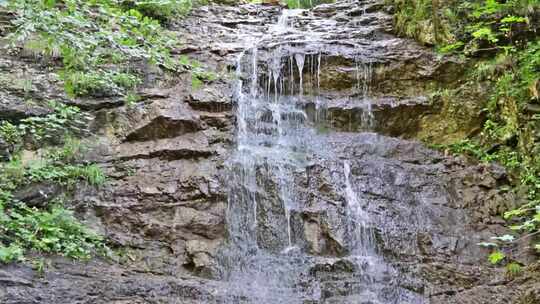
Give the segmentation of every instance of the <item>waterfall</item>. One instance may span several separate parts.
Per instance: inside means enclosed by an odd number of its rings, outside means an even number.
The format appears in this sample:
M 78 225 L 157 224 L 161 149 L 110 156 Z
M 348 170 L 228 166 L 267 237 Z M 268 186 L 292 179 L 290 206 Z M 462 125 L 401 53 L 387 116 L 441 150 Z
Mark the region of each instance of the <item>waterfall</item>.
M 294 33 L 294 20 L 303 10 L 284 10 L 278 21 L 259 42 L 239 54 L 236 65 L 235 108 L 237 126 L 236 135 L 236 148 L 227 163 L 229 191 L 227 214 L 228 242 L 220 253 L 220 257 L 223 279 L 230 283 L 224 293 L 242 298 L 237 302 L 271 304 L 333 303 L 412 304 L 423 303 L 420 298 L 398 287 L 399 273 L 385 262 L 377 247 L 377 230 L 365 209 L 369 203 L 358 198 L 352 174 L 354 163 L 348 160 L 343 161 L 334 187 L 342 189 L 344 203 L 341 209 L 345 231 L 342 257 L 319 256 L 311 253 L 301 217 L 304 206 L 300 205 L 301 188 L 300 181 L 314 161 L 314 155 L 327 153 L 317 132 L 317 123 L 324 120 L 324 99 L 321 95 L 321 75 L 325 72 L 322 65 L 327 54 L 324 49 L 288 43 L 304 33 Z M 365 107 L 363 122 L 367 128 L 373 125 L 373 115 L 369 98 L 372 75 L 372 63 L 355 58 L 357 83 L 356 90 Z M 328 266 L 349 265 L 339 278 L 313 274 Z M 346 294 L 330 294 L 323 290 L 332 283 L 347 290 Z M 315 105 L 315 120 L 306 113 L 309 102 Z M 309 43 L 317 39 L 305 38 Z

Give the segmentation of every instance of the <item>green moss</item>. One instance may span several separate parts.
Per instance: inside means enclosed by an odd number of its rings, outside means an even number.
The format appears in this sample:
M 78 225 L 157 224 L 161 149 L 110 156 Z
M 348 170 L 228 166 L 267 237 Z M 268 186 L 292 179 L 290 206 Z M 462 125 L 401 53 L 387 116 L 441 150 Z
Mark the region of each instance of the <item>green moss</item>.
M 292 9 L 296 9 L 301 8 L 306 9 L 314 7 L 314 6 L 326 3 L 331 3 L 336 2 L 333 0 L 284 0 L 286 1 L 282 1 L 287 5 L 288 8 Z
M 505 216 L 510 222 L 511 227 L 524 234 L 537 232 L 540 228 L 540 134 L 538 130 L 540 116 L 528 110 L 540 102 L 538 91 L 540 76 L 540 40 L 537 33 L 540 28 L 540 2 L 536 0 L 511 0 L 507 1 L 487 0 L 466 1 L 462 0 L 443 1 L 431 0 L 387 0 L 396 8 L 395 21 L 396 31 L 400 34 L 435 46 L 440 52 L 458 54 L 475 64 L 475 68 L 462 81 L 471 85 L 478 84 L 486 88 L 488 97 L 477 101 L 486 105 L 484 111 L 486 118 L 483 122 L 481 132 L 472 138 L 465 136 L 452 143 L 437 147 L 450 150 L 455 153 L 466 154 L 486 162 L 496 161 L 505 166 L 516 178 L 516 188 L 527 189 L 527 203 L 515 210 L 509 210 Z M 441 39 L 434 39 L 427 33 L 434 33 Z M 449 113 L 452 118 L 458 115 Z
M 140 83 L 140 79 L 138 77 L 128 73 L 116 72 L 87 72 L 73 71 L 71 72 L 63 73 L 63 78 L 65 85 L 66 92 L 73 96 L 81 96 L 90 95 L 94 96 L 113 95 L 124 94 Z
M 102 169 L 94 164 L 79 163 L 86 148 L 75 136 L 86 133 L 81 127 L 85 123 L 82 114 L 78 108 L 67 106 L 57 103 L 50 103 L 52 113 L 42 117 L 33 117 L 22 120 L 18 125 L 3 123 L 0 135 L 5 140 L 20 143 L 12 150 L 9 161 L 0 163 L 0 261 L 5 263 L 24 260 L 27 252 L 58 254 L 77 259 L 88 258 L 93 252 L 107 251 L 103 238 L 84 227 L 65 206 L 69 197 L 68 195 L 54 197 L 43 203 L 40 208 L 28 206 L 25 202 L 15 199 L 14 192 L 39 184 L 56 185 L 67 190 L 83 181 L 94 186 L 101 186 L 105 181 L 105 175 Z M 39 153 L 35 152 L 32 158 L 23 160 L 22 146 L 40 148 Z M 53 140 L 52 136 L 60 136 Z
M 192 0 L 160 0 L 156 1 L 138 0 L 136 1 L 128 2 L 132 8 L 136 9 L 144 15 L 165 22 L 169 21 L 173 17 L 187 14 L 191 9 L 193 5 Z
M 18 16 L 13 22 L 14 30 L 8 37 L 15 49 L 22 44 L 26 49 L 30 49 L 38 56 L 51 59 L 61 58 L 63 65 L 62 75 L 67 92 L 74 96 L 99 95 L 105 92 L 120 94 L 125 93 L 125 89 L 132 89 L 139 81 L 135 76 L 118 68 L 110 68 L 117 64 L 145 60 L 170 70 L 177 70 L 170 55 L 170 49 L 178 44 L 176 37 L 161 26 L 159 22 L 150 15 L 174 15 L 186 1 L 134 1 L 132 6 L 121 5 L 114 1 L 93 1 L 73 0 L 65 1 L 9 0 L 6 7 Z M 119 72 L 109 72 L 115 69 Z
M 94 251 L 105 250 L 103 239 L 85 227 L 75 218 L 71 212 L 58 205 L 43 210 L 28 207 L 23 204 L 13 203 L 0 209 L 0 229 L 1 233 L 0 254 L 0 261 L 4 263 L 23 260 L 25 251 L 31 251 L 43 253 L 53 253 L 77 259 L 88 259 Z M 6 243 L 10 245 L 1 245 Z

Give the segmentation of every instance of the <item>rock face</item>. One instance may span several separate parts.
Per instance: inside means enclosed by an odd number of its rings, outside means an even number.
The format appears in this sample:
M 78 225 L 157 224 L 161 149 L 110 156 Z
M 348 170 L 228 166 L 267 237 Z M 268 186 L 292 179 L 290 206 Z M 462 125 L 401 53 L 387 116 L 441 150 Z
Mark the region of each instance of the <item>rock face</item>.
M 51 74 L 13 57 L 2 58 L 2 71 L 16 72 L 21 66 L 45 88 L 19 88 L 15 85 L 5 86 L 1 92 L 3 115 L 12 120 L 42 114 L 43 109 L 19 102 L 21 93 L 60 99 L 81 106 L 95 117 L 91 127 L 99 136 L 89 157 L 105 168 L 110 179 L 101 189 L 79 188 L 72 206 L 88 225 L 107 236 L 118 252 L 112 260 L 97 260 L 83 263 L 54 258 L 42 276 L 24 264 L 0 267 L 0 299 L 2 303 L 393 303 L 539 303 L 538 269 L 515 279 L 483 262 L 487 253 L 475 244 L 505 231 L 497 215 L 516 201 L 513 195 L 499 189 L 509 182 L 503 170 L 493 165 L 480 165 L 442 154 L 408 139 L 436 137 L 447 138 L 471 132 L 478 126 L 480 103 L 466 103 L 467 112 L 451 123 L 463 125 L 461 129 L 438 129 L 440 120 L 450 113 L 448 100 L 432 97 L 435 89 L 456 89 L 463 63 L 451 58 L 441 59 L 415 43 L 392 36 L 390 11 L 380 0 L 325 4 L 308 11 L 282 11 L 277 5 L 203 6 L 172 27 L 186 40 L 176 54 L 187 54 L 216 71 L 236 71 L 237 78 L 212 81 L 199 88 L 191 87 L 189 74 L 168 82 L 160 72 L 139 92 L 145 101 L 135 107 L 124 106 L 118 97 L 84 100 L 67 99 Z M 34 197 L 30 189 L 20 197 Z

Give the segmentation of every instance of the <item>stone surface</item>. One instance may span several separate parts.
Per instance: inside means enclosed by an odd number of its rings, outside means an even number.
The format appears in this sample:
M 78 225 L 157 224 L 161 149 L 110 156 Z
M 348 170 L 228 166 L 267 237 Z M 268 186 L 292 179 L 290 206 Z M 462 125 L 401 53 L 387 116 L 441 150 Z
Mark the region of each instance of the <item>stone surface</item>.
M 297 207 L 290 213 L 293 248 L 282 254 L 294 257 L 298 250 L 308 254 L 312 266 L 302 284 L 320 286 L 320 298 L 308 303 L 356 303 L 363 287 L 354 275 L 369 273 L 370 261 L 353 261 L 350 256 L 347 206 L 347 182 L 370 217 L 368 228 L 375 237 L 376 249 L 389 265 L 389 272 L 381 275 L 374 284 L 395 279 L 394 286 L 422 296 L 429 303 L 507 303 L 526 304 L 539 303 L 538 269 L 531 268 L 515 278 L 509 278 L 502 269 L 486 265 L 486 251 L 475 244 L 506 231 L 497 215 L 517 203 L 515 197 L 499 188 L 509 182 L 503 170 L 497 166 L 476 164 L 431 150 L 418 142 L 398 138 L 448 138 L 474 131 L 481 115 L 472 110 L 454 123 L 463 122 L 463 127 L 448 131 L 438 124 L 453 111 L 448 99 L 431 97 L 435 88 L 460 88 L 456 82 L 464 67 L 454 58 L 439 59 L 435 54 L 411 41 L 391 36 L 391 19 L 381 1 L 343 2 L 324 5 L 291 18 L 294 25 L 309 34 L 285 33 L 290 44 L 279 50 L 285 59 L 301 50 L 306 53 L 302 87 L 310 123 L 321 131 L 310 139 L 312 156 L 305 170 L 294 174 Z M 234 143 L 234 101 L 231 79 L 211 81 L 198 88 L 192 87 L 189 75 L 182 75 L 170 83 L 162 73 L 142 65 L 137 67 L 151 78 L 139 92 L 144 101 L 130 108 L 119 98 L 69 99 L 54 74 L 29 61 L 1 55 L 2 74 L 23 75 L 31 81 L 21 86 L 10 77 L 0 89 L 0 119 L 17 120 L 46 113 L 42 105 L 24 102 L 29 99 L 44 101 L 53 98 L 81 106 L 95 117 L 91 127 L 99 137 L 87 159 L 97 162 L 107 171 L 108 183 L 97 189 L 81 185 L 76 189 L 72 207 L 87 225 L 106 236 L 117 253 L 112 260 L 95 260 L 85 263 L 54 257 L 42 276 L 26 263 L 0 266 L 0 303 L 249 303 L 253 300 L 230 292 L 233 282 L 226 282 L 220 255 L 228 236 L 226 218 L 229 184 L 226 163 Z M 231 6 L 210 5 L 196 9 L 191 16 L 172 25 L 184 42 L 173 54 L 187 54 L 216 71 L 230 71 L 243 51 L 261 40 L 260 59 L 271 58 L 279 41 L 267 34 L 278 20 L 280 6 L 246 4 Z M 257 169 L 258 180 L 268 181 L 257 194 L 261 204 L 257 211 L 257 241 L 260 247 L 277 256 L 283 252 L 287 223 L 275 176 L 263 167 Z M 37 207 L 43 194 L 52 195 L 57 191 L 42 185 L 17 194 Z M 368 101 L 373 113 L 372 125 L 365 123 Z M 288 70 L 288 78 L 299 82 L 299 73 Z M 350 167 L 349 183 L 345 178 L 345 159 Z M 464 109 L 482 108 L 477 102 Z M 324 101 L 325 109 L 318 108 L 318 101 Z M 474 100 L 470 95 L 464 93 L 465 100 Z M 314 101 L 315 92 L 322 99 Z

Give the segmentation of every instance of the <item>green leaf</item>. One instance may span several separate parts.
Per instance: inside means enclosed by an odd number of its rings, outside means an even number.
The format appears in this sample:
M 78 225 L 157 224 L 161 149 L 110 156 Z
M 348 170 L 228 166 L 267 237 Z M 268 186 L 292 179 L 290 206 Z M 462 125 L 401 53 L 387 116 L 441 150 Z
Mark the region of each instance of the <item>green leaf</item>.
M 525 23 L 529 20 L 527 18 L 519 16 L 507 16 L 500 21 L 503 23 Z
M 8 263 L 14 261 L 18 261 L 22 260 L 23 254 L 23 250 L 19 245 L 15 244 L 11 244 L 10 246 L 6 247 L 0 245 L 0 262 L 4 263 Z
M 477 39 L 483 39 L 488 41 L 492 43 L 494 43 L 498 42 L 498 38 L 497 37 L 489 27 L 484 27 L 477 30 L 472 33 L 472 36 Z
M 495 251 L 491 253 L 488 258 L 489 262 L 494 265 L 499 263 L 500 262 L 506 257 L 505 254 L 500 251 Z
M 518 275 L 522 270 L 522 266 L 515 262 L 511 262 L 506 265 L 506 271 L 509 276 L 514 277 Z

